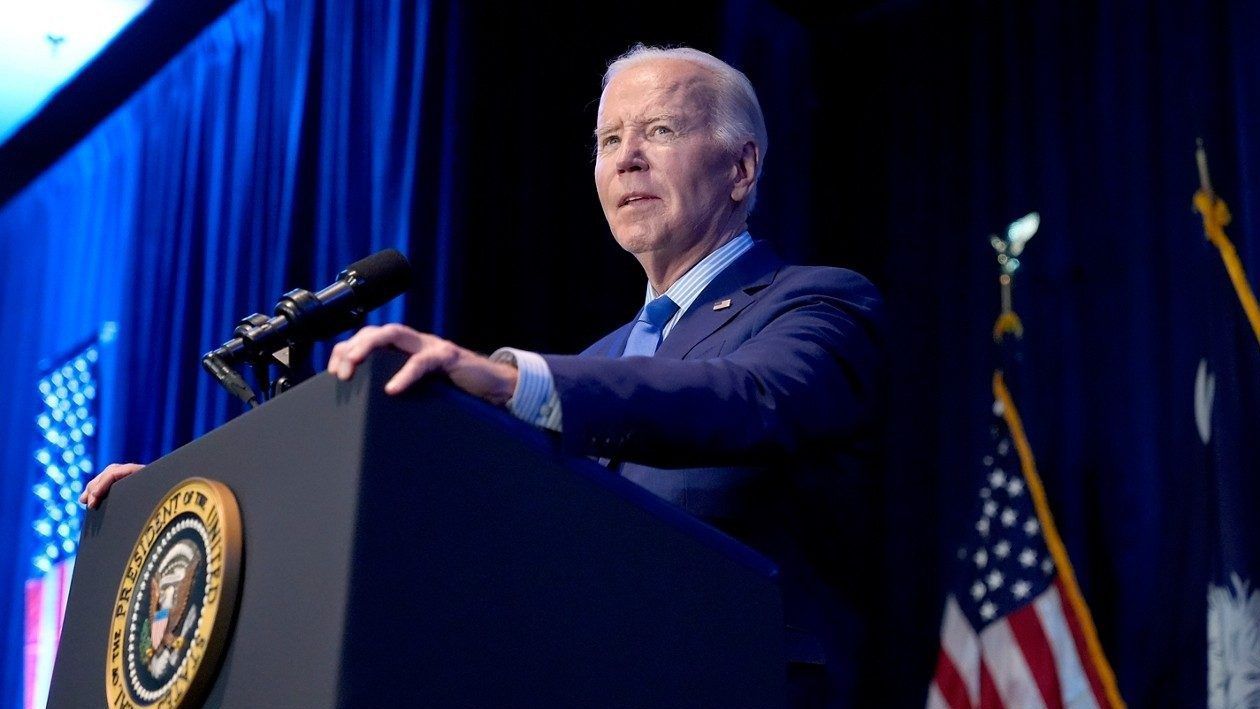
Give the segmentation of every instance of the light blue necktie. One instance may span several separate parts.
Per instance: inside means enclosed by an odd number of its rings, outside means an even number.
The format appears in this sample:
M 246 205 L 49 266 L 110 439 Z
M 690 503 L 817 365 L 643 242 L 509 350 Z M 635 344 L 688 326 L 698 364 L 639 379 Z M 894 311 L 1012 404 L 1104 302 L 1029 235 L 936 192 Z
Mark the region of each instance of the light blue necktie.
M 667 296 L 661 295 L 648 303 L 640 313 L 632 328 L 622 356 L 653 356 L 661 342 L 664 327 L 677 312 L 680 307 Z

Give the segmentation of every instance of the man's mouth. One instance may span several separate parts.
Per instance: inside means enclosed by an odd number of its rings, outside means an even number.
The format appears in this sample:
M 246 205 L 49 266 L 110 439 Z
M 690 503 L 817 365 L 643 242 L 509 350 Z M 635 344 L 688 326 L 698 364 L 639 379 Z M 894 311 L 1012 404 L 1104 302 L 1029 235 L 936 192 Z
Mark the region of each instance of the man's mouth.
M 623 196 L 618 203 L 618 207 L 622 207 L 630 205 L 643 203 L 652 200 L 660 199 L 654 195 L 643 193 L 634 192 Z

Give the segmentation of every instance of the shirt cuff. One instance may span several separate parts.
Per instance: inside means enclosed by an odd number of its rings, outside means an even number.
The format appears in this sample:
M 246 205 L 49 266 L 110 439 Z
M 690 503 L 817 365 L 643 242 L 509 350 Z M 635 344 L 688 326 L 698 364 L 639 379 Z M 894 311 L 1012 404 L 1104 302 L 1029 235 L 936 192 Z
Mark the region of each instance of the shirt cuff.
M 504 362 L 514 365 L 518 370 L 516 389 L 506 405 L 512 414 L 525 422 L 556 432 L 562 432 L 562 415 L 559 397 L 551 371 L 542 356 L 537 353 L 505 347 L 494 352 L 489 359 L 498 362 Z

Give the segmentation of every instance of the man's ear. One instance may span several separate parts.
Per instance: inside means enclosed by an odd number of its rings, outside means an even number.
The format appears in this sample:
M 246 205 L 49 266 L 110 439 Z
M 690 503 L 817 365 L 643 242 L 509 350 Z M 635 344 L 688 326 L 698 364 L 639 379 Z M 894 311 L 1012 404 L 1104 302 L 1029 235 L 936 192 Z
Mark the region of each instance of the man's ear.
M 731 193 L 731 199 L 736 202 L 742 202 L 747 198 L 756 182 L 760 158 L 760 150 L 752 141 L 748 141 L 743 146 L 734 166 L 734 182 Z

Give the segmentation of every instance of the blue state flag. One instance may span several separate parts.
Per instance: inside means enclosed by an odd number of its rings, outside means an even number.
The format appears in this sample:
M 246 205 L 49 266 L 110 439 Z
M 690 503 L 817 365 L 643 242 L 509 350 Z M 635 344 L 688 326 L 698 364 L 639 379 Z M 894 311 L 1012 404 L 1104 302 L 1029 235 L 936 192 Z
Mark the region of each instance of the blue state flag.
M 1230 219 L 1225 203 L 1206 190 L 1194 197 L 1209 239 L 1194 270 L 1204 305 L 1199 336 L 1201 356 L 1195 375 L 1193 411 L 1195 432 L 1200 448 L 1201 474 L 1206 489 L 1208 561 L 1202 592 L 1206 592 L 1207 706 L 1211 709 L 1260 706 L 1260 592 L 1255 588 L 1260 579 L 1260 395 L 1260 316 L 1244 265 L 1248 244 L 1231 242 L 1223 231 Z

